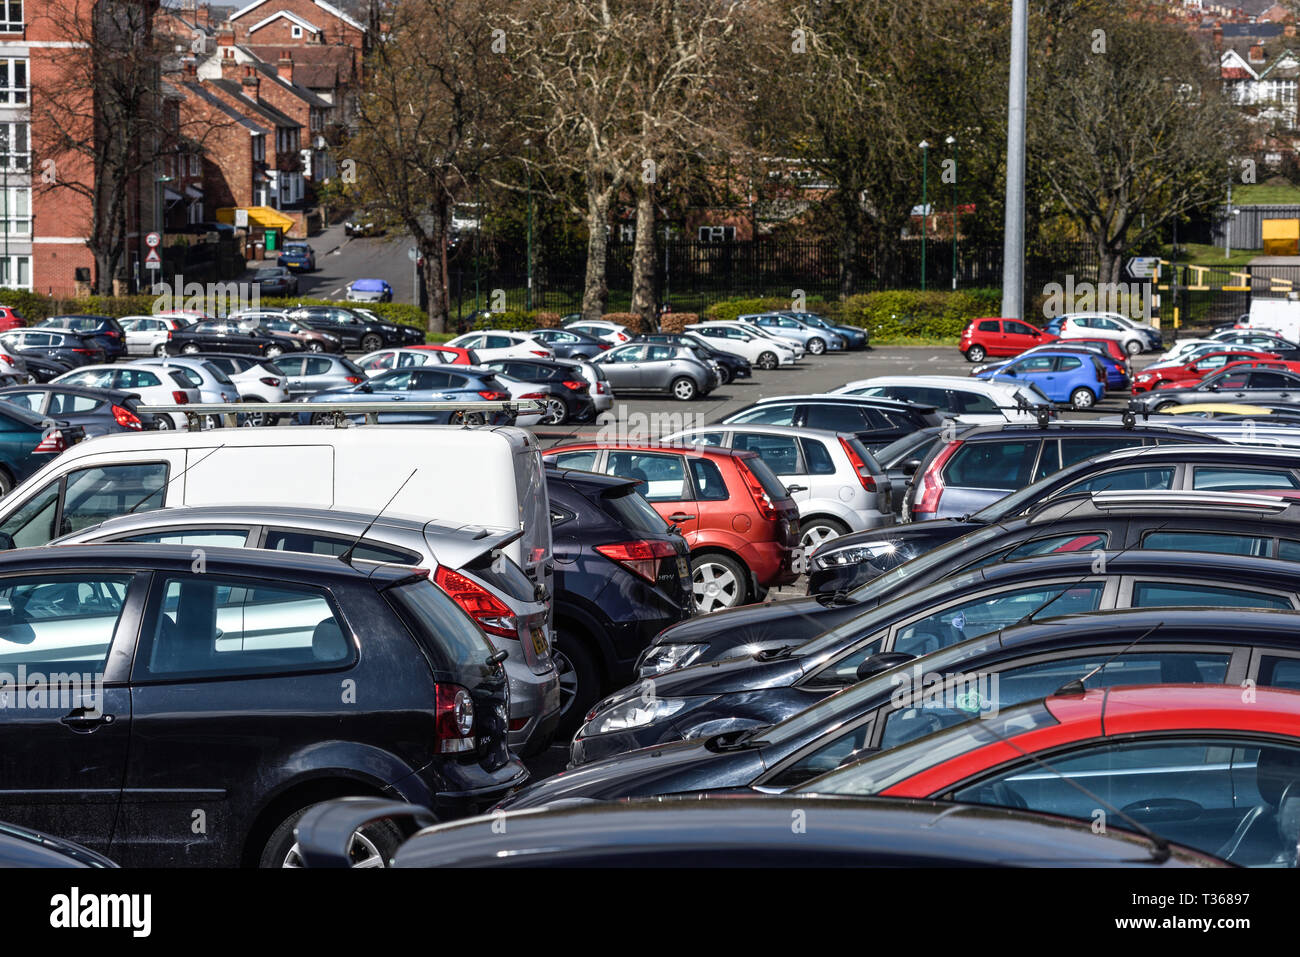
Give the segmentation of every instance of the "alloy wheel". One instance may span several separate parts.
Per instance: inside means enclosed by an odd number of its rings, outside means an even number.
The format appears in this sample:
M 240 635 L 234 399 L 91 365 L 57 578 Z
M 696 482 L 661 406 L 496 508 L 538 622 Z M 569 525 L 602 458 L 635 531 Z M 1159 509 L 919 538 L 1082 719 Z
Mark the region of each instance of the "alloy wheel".
M 542 401 L 544 411 L 539 421 L 540 424 L 551 425 L 562 424 L 567 416 L 567 408 L 562 400 L 553 396 Z
M 840 531 L 826 524 L 816 523 L 805 528 L 802 533 L 800 543 L 807 554 L 826 541 L 839 537 Z
M 731 569 L 720 563 L 706 561 L 697 565 L 692 573 L 692 590 L 697 609 L 701 614 L 721 609 L 733 607 L 740 602 L 742 594 L 742 584 Z
M 376 844 L 359 831 L 353 833 L 349 841 L 348 854 L 352 868 L 382 868 L 386 866 L 383 856 Z M 304 866 L 298 843 L 295 842 L 289 849 L 281 866 L 285 868 L 300 868 Z

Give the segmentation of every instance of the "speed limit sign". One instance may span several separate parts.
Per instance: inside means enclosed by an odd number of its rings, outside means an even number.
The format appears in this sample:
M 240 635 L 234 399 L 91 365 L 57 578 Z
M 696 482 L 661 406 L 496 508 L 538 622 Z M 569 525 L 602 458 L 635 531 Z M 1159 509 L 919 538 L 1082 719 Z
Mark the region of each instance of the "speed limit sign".
M 150 248 L 157 248 L 161 242 L 161 235 L 157 232 L 151 232 L 146 235 L 145 240 L 146 245 Z

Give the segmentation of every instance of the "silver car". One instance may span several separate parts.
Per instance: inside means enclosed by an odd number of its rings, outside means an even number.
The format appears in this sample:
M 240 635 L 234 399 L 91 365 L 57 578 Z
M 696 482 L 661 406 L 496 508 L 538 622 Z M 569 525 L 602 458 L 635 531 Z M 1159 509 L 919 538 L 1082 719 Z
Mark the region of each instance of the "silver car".
M 820 355 L 828 351 L 843 351 L 848 345 L 842 336 L 810 325 L 790 316 L 778 313 L 766 313 L 741 316 L 740 320 L 757 326 L 767 332 L 800 343 L 811 355 Z
M 794 427 L 753 425 L 713 425 L 684 430 L 663 438 L 664 442 L 725 447 L 755 451 L 786 486 L 799 511 L 801 522 L 801 546 L 809 552 L 824 542 L 850 532 L 876 528 L 895 523 L 888 475 L 854 433 Z
M 346 357 L 324 354 L 303 355 L 281 356 L 271 362 L 274 367 L 282 371 L 288 380 L 287 387 L 291 399 L 296 400 L 324 390 L 344 388 L 360 384 L 366 380 L 366 372 Z
M 687 401 L 707 394 L 716 388 L 720 380 L 719 373 L 705 365 L 689 348 L 664 344 L 644 343 L 628 343 L 597 356 L 592 361 L 604 371 L 610 384 L 616 391 L 668 393 L 678 400 Z
M 133 360 L 129 365 L 140 366 L 161 367 L 177 371 L 187 378 L 200 393 L 200 401 L 204 403 L 238 402 L 240 398 L 239 389 L 223 370 L 206 359 L 197 357 L 171 357 L 159 358 L 155 357 Z
M 510 653 L 505 664 L 510 686 L 510 746 L 521 754 L 535 753 L 548 745 L 560 713 L 559 675 L 551 655 L 550 604 L 516 563 L 499 551 L 522 534 L 519 530 L 492 530 L 477 526 L 455 526 L 412 517 L 375 515 L 360 512 L 288 507 L 211 506 L 164 509 L 114 518 L 61 539 L 60 543 L 141 542 L 218 547 L 245 547 L 340 555 L 360 540 L 351 556 L 359 561 L 407 563 L 429 569 L 434 581 L 474 618 L 497 647 Z

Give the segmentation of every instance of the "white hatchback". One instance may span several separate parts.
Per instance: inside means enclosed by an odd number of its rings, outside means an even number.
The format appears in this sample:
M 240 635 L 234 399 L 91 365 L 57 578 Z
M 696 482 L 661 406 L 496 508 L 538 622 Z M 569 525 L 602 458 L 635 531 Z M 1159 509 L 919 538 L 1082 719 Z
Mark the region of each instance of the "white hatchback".
M 564 328 L 584 333 L 616 345 L 632 341 L 633 335 L 627 327 L 616 323 L 602 320 L 595 320 L 589 321 L 581 320 L 567 324 Z
M 990 424 L 1008 422 L 1036 422 L 1036 415 L 1031 411 L 1019 409 L 1021 395 L 1030 405 L 1050 405 L 1050 401 L 1031 382 L 1015 383 L 976 380 L 958 376 L 881 376 L 851 382 L 832 390 L 832 394 L 879 396 L 934 407 L 964 424 Z
M 471 332 L 452 339 L 445 345 L 465 349 L 472 349 L 480 361 L 515 358 L 553 358 L 553 351 L 543 343 L 526 334 L 501 330 L 489 330 L 480 332 Z
M 1150 325 L 1129 319 L 1117 313 L 1072 313 L 1063 317 L 1059 334 L 1060 339 L 1085 338 L 1102 338 L 1118 341 L 1130 356 L 1161 347 L 1161 333 Z
M 703 323 L 691 324 L 684 327 L 688 332 L 702 337 L 715 348 L 742 356 L 758 369 L 770 370 L 785 365 L 792 365 L 795 361 L 794 343 L 790 341 L 778 341 L 739 322 L 712 321 Z
M 166 356 L 165 346 L 173 331 L 181 328 L 188 324 L 185 320 L 174 316 L 163 316 L 141 315 L 123 317 L 119 321 L 125 332 L 125 342 L 128 355 L 141 356 Z

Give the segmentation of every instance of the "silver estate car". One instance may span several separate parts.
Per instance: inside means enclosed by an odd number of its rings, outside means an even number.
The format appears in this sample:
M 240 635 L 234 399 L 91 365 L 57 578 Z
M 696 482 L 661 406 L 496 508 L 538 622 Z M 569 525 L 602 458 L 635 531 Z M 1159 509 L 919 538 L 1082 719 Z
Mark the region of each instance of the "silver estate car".
M 345 388 L 359 384 L 367 379 L 366 373 L 351 360 L 339 355 L 314 354 L 276 357 L 270 364 L 283 372 L 288 381 L 287 388 L 291 399 L 296 400 L 325 390 Z
M 667 393 L 679 400 L 686 401 L 708 394 L 718 386 L 720 377 L 716 369 L 709 367 L 688 348 L 664 344 L 644 343 L 628 343 L 601 354 L 591 361 L 604 371 L 610 385 L 616 392 L 654 392 Z
M 351 556 L 359 561 L 404 563 L 429 569 L 432 579 L 482 626 L 495 646 L 510 653 L 504 664 L 510 684 L 509 742 L 512 750 L 527 756 L 548 746 L 560 716 L 559 676 L 551 654 L 550 604 L 518 565 L 499 551 L 523 533 L 518 530 L 498 530 L 475 526 L 458 526 L 406 516 L 381 516 L 366 530 L 374 515 L 360 512 L 290 507 L 250 507 L 234 505 L 161 509 L 114 518 L 61 539 L 58 543 L 139 542 L 218 547 L 247 547 L 340 556 L 364 535 Z
M 828 351 L 842 351 L 846 349 L 847 343 L 843 336 L 822 328 L 815 327 L 788 315 L 775 313 L 745 315 L 738 318 L 742 321 L 755 325 L 771 334 L 798 342 L 812 355 L 820 355 Z

